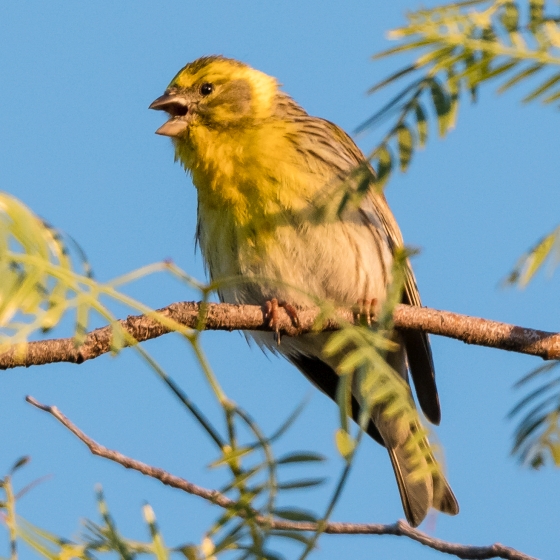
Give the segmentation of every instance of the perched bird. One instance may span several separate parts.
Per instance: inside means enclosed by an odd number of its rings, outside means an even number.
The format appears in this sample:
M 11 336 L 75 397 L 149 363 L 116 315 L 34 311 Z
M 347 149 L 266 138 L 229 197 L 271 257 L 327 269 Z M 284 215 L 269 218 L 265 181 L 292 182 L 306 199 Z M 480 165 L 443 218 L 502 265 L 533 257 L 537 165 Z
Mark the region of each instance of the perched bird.
M 324 201 L 337 196 L 337 185 L 364 180 L 354 172 L 359 168 L 369 170 L 369 182 L 374 184 L 374 173 L 352 138 L 331 122 L 311 116 L 280 88 L 277 80 L 241 62 L 219 56 L 206 56 L 186 65 L 173 79 L 164 93 L 149 108 L 168 112 L 170 119 L 155 132 L 172 138 L 177 158 L 191 176 L 198 193 L 197 239 L 212 279 L 238 277 L 244 281 L 224 284 L 218 292 L 223 302 L 263 305 L 283 301 L 294 306 L 310 304 L 309 296 L 344 305 L 384 300 L 390 279 L 393 254 L 403 244 L 401 233 L 383 195 L 372 187 L 358 204 L 320 220 L 313 216 Z M 415 427 L 375 413 L 366 431 L 388 449 L 407 520 L 413 526 L 419 525 L 431 507 L 452 515 L 458 513 L 458 504 L 441 471 L 411 474 L 417 466 L 406 447 Z M 339 356 L 326 357 L 322 349 L 329 335 L 322 333 L 283 338 L 281 345 L 276 345 L 273 333 L 250 333 L 262 345 L 281 353 L 298 368 L 312 383 L 334 400 L 337 392 Z M 407 380 L 409 368 L 423 413 L 432 423 L 440 423 L 440 409 L 428 336 L 411 330 L 395 335 L 401 349 L 388 355 L 391 365 Z M 402 303 L 421 305 L 412 270 L 408 268 Z M 353 419 L 359 416 L 358 399 L 353 398 Z

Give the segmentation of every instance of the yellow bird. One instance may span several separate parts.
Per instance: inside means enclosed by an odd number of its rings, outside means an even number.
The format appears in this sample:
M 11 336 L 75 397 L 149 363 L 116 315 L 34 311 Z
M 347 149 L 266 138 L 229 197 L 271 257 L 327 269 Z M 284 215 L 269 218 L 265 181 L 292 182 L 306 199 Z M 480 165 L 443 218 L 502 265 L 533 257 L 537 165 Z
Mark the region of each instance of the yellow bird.
M 223 302 L 268 305 L 273 315 L 276 301 L 298 306 L 311 303 L 306 294 L 342 305 L 383 301 L 389 284 L 394 250 L 404 244 L 399 229 L 383 195 L 372 188 L 357 207 L 350 205 L 339 215 L 323 220 L 313 218 L 322 203 L 337 195 L 337 184 L 357 182 L 356 168 L 370 169 L 369 181 L 373 184 L 374 175 L 361 151 L 347 134 L 331 122 L 311 116 L 280 88 L 277 80 L 241 62 L 212 55 L 187 64 L 173 79 L 164 93 L 149 108 L 168 112 L 170 119 L 155 132 L 172 138 L 176 157 L 190 174 L 198 193 L 197 239 L 212 279 L 239 277 L 245 281 L 221 287 L 218 294 Z M 413 526 L 420 524 L 431 507 L 452 515 L 458 513 L 458 504 L 443 474 L 427 470 L 418 477 L 418 466 L 405 446 L 414 428 L 378 413 L 369 424 L 367 433 L 388 449 L 407 520 Z M 312 383 L 334 400 L 336 394 L 340 357 L 323 355 L 327 334 L 310 334 L 285 339 L 277 347 L 273 333 L 250 333 L 260 345 L 281 353 L 302 371 Z M 404 331 L 396 336 L 401 350 L 389 354 L 390 363 L 406 380 L 410 369 L 421 408 L 428 419 L 437 424 L 441 420 L 431 352 L 427 335 L 416 331 Z M 414 276 L 409 268 L 402 303 L 421 305 Z M 352 405 L 354 420 L 360 415 L 357 398 Z

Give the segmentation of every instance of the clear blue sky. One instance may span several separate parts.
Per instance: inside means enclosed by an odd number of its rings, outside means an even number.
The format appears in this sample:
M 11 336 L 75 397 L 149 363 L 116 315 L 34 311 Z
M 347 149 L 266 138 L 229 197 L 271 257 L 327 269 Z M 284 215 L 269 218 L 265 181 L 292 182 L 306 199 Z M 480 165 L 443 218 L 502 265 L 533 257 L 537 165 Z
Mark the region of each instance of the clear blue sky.
M 200 256 L 194 254 L 195 191 L 179 165 L 174 164 L 170 141 L 153 134 L 164 116 L 146 109 L 182 65 L 202 55 L 217 53 L 238 58 L 278 78 L 288 92 L 311 113 L 332 120 L 350 132 L 377 109 L 386 98 L 365 96 L 367 88 L 396 68 L 397 61 L 371 62 L 370 55 L 388 46 L 384 32 L 403 23 L 405 10 L 420 7 L 416 0 L 338 2 L 333 0 L 268 2 L 123 1 L 114 3 L 28 0 L 0 6 L 0 188 L 20 198 L 37 213 L 77 239 L 86 252 L 98 278 L 106 280 L 147 263 L 170 257 L 199 279 L 204 277 Z M 387 195 L 408 243 L 423 250 L 414 262 L 424 303 L 428 306 L 557 331 L 558 281 L 541 276 L 526 291 L 502 290 L 498 284 L 526 248 L 558 223 L 557 112 L 537 105 L 522 107 L 518 90 L 499 98 L 488 88 L 475 106 L 461 105 L 457 129 L 444 141 L 430 139 L 427 149 L 415 156 L 409 173 L 390 182 Z M 52 419 L 23 403 L 26 393 L 58 407 L 99 442 L 209 487 L 220 483 L 204 466 L 215 458 L 211 447 L 153 374 L 129 351 L 115 359 L 107 356 L 78 367 L 67 364 L 2 372 L 0 398 L 0 474 L 20 456 L 29 453 L 34 460 L 15 480 L 21 485 L 49 473 L 54 476 L 22 499 L 19 512 L 34 523 L 67 536 L 78 533 L 80 517 L 97 518 L 93 485 L 101 482 L 116 519 L 128 537 L 146 538 L 140 510 L 145 500 L 153 506 L 168 544 L 196 541 L 218 512 L 206 503 L 90 455 L 81 444 Z M 521 375 L 542 362 L 536 359 L 432 337 L 443 415 L 438 435 L 445 452 L 449 480 L 462 507 L 459 517 L 430 517 L 423 528 L 443 539 L 481 545 L 499 541 L 541 558 L 559 558 L 558 525 L 560 521 L 558 472 L 549 467 L 537 473 L 521 469 L 509 455 L 513 425 L 504 418 L 519 396 L 510 388 Z M 270 433 L 306 395 L 312 395 L 303 415 L 278 449 L 315 449 L 332 459 L 318 471 L 333 482 L 341 466 L 332 441 L 338 418 L 333 404 L 313 390 L 288 362 L 265 356 L 236 333 L 207 333 L 204 338 L 212 364 L 229 395 L 249 410 Z M 388 523 L 404 517 L 385 450 L 368 440 L 361 449 L 347 490 L 335 512 L 335 520 Z M 440 558 L 439 554 L 402 539 L 386 537 L 323 536 L 314 558 Z M 185 347 L 168 337 L 147 346 L 202 407 L 213 409 L 202 377 Z M 154 307 L 195 296 L 174 282 L 158 278 L 131 287 L 129 292 Z M 293 502 L 321 510 L 326 499 L 321 491 L 293 494 Z M 372 145 L 375 135 L 358 139 L 364 149 Z

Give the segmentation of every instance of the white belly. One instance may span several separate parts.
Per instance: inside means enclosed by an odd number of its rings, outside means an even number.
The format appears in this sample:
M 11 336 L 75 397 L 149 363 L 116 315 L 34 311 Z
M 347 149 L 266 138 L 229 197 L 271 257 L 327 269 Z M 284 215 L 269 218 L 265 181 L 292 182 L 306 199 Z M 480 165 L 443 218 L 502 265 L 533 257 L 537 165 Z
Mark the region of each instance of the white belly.
M 384 232 L 369 223 L 338 221 L 330 224 L 307 224 L 301 227 L 282 226 L 276 229 L 273 235 L 261 244 L 257 236 L 255 243 L 239 242 L 234 228 L 216 227 L 216 234 L 201 232 L 200 243 L 213 280 L 238 277 L 238 281 L 220 288 L 221 298 L 223 302 L 261 304 L 274 297 L 296 305 L 307 305 L 319 301 L 328 301 L 341 305 L 352 305 L 362 299 L 382 301 L 390 278 L 392 255 Z
M 338 221 L 325 224 L 307 223 L 302 227 L 283 226 L 276 229 L 272 238 L 268 238 L 264 246 L 256 236 L 254 243 L 240 242 L 236 229 L 223 223 L 216 224 L 215 231 L 203 227 L 200 236 L 201 247 L 214 282 L 227 277 L 231 280 L 219 287 L 220 300 L 230 303 L 263 304 L 274 297 L 299 307 L 327 301 L 337 305 L 353 305 L 364 299 L 383 302 L 390 277 L 392 255 L 384 230 L 368 221 L 357 219 L 350 221 Z M 318 356 L 328 335 L 310 335 L 294 338 L 284 337 L 280 348 L 276 348 L 272 333 L 250 332 L 251 336 L 261 345 L 288 355 L 295 351 Z

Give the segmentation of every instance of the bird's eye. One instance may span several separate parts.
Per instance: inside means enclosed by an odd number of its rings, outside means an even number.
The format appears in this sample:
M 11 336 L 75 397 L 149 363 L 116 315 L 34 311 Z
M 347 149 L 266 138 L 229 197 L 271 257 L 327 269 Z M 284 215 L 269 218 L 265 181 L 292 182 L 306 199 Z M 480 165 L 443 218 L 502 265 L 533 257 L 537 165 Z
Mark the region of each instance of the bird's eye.
M 206 96 L 210 95 L 214 90 L 214 88 L 213 84 L 209 83 L 203 83 L 200 87 L 200 91 L 201 95 Z

